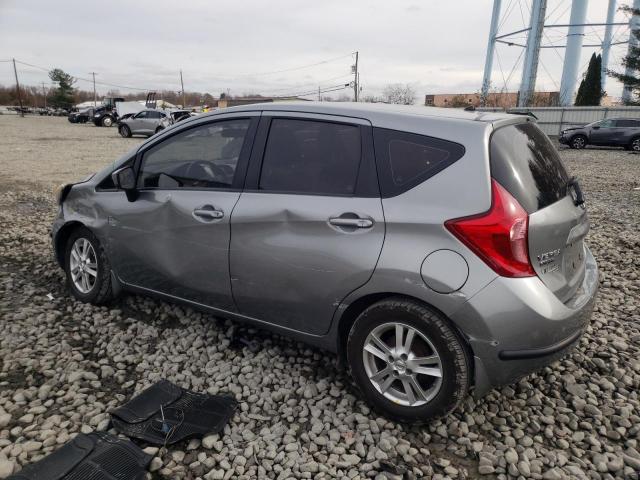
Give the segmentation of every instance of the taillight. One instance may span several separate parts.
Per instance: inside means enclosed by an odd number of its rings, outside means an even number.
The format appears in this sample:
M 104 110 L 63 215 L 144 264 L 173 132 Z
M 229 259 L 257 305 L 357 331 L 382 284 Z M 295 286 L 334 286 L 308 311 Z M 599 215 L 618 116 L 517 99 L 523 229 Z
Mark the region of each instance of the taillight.
M 492 204 L 489 211 L 478 215 L 445 221 L 445 227 L 473 251 L 499 275 L 509 277 L 519 277 L 536 276 L 529 259 L 528 244 L 528 215 L 516 199 L 507 192 L 499 183 L 492 179 Z

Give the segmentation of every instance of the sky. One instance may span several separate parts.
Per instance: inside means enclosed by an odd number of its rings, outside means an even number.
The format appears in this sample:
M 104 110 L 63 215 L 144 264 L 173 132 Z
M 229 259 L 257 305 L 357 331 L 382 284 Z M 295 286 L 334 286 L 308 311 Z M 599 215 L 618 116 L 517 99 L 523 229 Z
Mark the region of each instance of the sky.
M 104 94 L 118 84 L 122 93 L 151 90 L 180 90 L 180 69 L 186 91 L 208 92 L 216 96 L 221 92 L 282 96 L 341 87 L 352 80 L 351 67 L 355 60 L 353 52 L 359 51 L 360 81 L 364 95 L 380 95 L 387 84 L 408 83 L 415 89 L 418 100 L 431 93 L 474 93 L 481 87 L 493 0 L 485 0 L 225 0 L 183 0 L 179 2 L 163 0 L 110 0 L 106 2 L 72 0 L 0 0 L 0 85 L 14 84 L 11 58 L 18 60 L 18 73 L 22 84 L 51 86 L 46 70 L 57 66 L 78 78 L 76 86 L 90 91 L 91 72 L 96 72 L 97 92 Z M 522 61 L 520 46 L 498 45 L 491 84 L 498 89 L 518 90 Z M 559 90 L 564 50 L 549 48 L 542 51 L 536 90 Z M 503 0 L 500 34 L 528 27 L 528 11 L 532 0 Z M 570 0 L 548 0 L 546 24 L 568 23 L 571 4 Z M 605 23 L 607 0 L 589 0 L 587 19 L 589 23 Z M 544 45 L 563 44 L 567 30 L 560 28 L 545 29 Z M 585 44 L 601 43 L 605 27 L 585 27 Z M 610 68 L 618 70 L 627 46 L 613 47 Z M 606 90 L 614 97 L 620 96 L 621 84 L 609 78 Z M 600 48 L 583 48 L 580 63 L 582 73 L 591 54 Z M 614 40 L 627 41 L 628 27 L 614 27 Z M 329 93 L 334 96 L 353 93 L 347 89 Z M 628 21 L 622 12 L 616 14 L 616 22 Z M 527 34 L 520 34 L 513 40 L 523 42 Z

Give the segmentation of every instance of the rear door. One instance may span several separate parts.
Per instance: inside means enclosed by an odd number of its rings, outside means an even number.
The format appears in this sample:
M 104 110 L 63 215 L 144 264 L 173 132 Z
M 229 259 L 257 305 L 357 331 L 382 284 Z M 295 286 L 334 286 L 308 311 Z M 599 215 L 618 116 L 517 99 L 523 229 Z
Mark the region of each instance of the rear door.
M 263 114 L 252 157 L 246 185 L 232 216 L 230 264 L 233 295 L 240 313 L 273 324 L 320 336 L 328 331 L 335 310 L 346 295 L 366 283 L 374 271 L 383 243 L 385 227 L 374 164 L 371 127 L 366 121 L 341 117 L 297 114 L 269 116 Z
M 242 116 L 215 118 L 205 123 L 201 122 L 151 144 L 138 154 L 138 195 L 134 202 L 128 202 L 123 191 L 119 200 L 110 204 L 107 213 L 110 226 L 110 255 L 119 278 L 125 283 L 205 305 L 230 311 L 235 310 L 230 287 L 228 254 L 231 213 L 240 195 L 259 113 L 245 112 Z
M 531 262 L 538 276 L 563 302 L 574 296 L 583 279 L 585 271 L 584 239 L 590 228 L 584 204 L 579 204 L 576 188 L 572 186 L 570 177 L 557 152 L 548 138 L 532 121 L 498 128 L 493 134 L 491 140 L 491 173 L 493 178 L 506 188 L 529 214 L 528 244 Z
M 618 142 L 619 145 L 628 145 L 632 142 L 633 138 L 637 137 L 640 132 L 640 121 L 633 119 L 616 119 L 616 125 L 620 132 Z

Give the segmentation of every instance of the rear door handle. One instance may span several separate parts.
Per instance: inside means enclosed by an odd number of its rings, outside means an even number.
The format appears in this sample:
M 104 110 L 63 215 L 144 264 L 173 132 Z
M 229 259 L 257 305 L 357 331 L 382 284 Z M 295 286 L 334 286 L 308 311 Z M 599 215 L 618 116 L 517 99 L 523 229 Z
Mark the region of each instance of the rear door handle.
M 369 219 L 365 218 L 352 218 L 337 217 L 328 219 L 331 225 L 342 227 L 370 228 L 373 226 L 373 221 Z
M 193 211 L 193 215 L 202 219 L 206 219 L 211 220 L 220 219 L 224 217 L 224 212 L 220 210 L 205 208 L 198 208 Z

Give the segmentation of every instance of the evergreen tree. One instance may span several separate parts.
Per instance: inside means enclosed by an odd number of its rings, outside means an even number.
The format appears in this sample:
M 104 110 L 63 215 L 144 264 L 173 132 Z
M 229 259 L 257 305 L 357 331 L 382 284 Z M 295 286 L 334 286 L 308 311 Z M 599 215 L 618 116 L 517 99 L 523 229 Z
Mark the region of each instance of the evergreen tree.
M 55 68 L 49 72 L 49 78 L 54 82 L 58 83 L 58 87 L 54 90 L 53 94 L 49 97 L 49 101 L 52 106 L 62 108 L 69 108 L 73 106 L 74 102 L 74 97 L 73 84 L 75 83 L 75 79 L 61 69 Z
M 579 86 L 575 102 L 575 106 L 599 106 L 603 94 L 601 82 L 601 68 L 602 62 L 601 55 L 597 55 L 594 53 L 591 58 L 585 75 Z
M 632 99 L 628 104 L 633 105 L 637 105 L 640 103 L 638 99 L 640 95 L 640 77 L 633 75 L 625 75 L 627 74 L 608 70 L 608 75 L 616 79 L 631 89 L 633 101 Z M 628 53 L 622 60 L 622 64 L 625 68 L 630 67 L 636 74 L 640 68 L 640 30 L 637 29 L 630 32 L 639 42 L 637 46 L 633 46 Z M 640 15 L 640 11 L 629 6 L 624 6 L 618 9 L 632 15 Z

